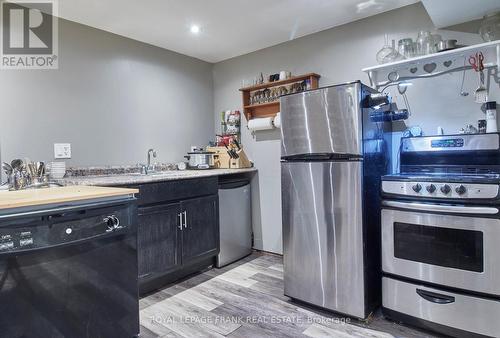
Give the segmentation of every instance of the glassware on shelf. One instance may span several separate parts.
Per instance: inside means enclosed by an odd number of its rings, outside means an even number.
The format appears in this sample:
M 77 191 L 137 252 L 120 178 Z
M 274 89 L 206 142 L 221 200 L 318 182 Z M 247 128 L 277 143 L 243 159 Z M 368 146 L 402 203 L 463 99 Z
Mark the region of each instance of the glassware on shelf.
M 411 58 L 415 56 L 414 43 L 412 39 L 410 38 L 403 38 L 405 39 L 400 39 L 398 42 L 398 53 L 406 58 Z
M 419 56 L 426 55 L 431 53 L 432 39 L 431 33 L 428 31 L 420 31 L 417 38 L 417 55 Z
M 442 40 L 442 39 L 441 35 L 437 34 L 431 34 L 431 44 L 429 52 L 432 53 L 436 53 L 438 52 L 438 48 L 437 46 Z
M 389 43 L 388 35 L 386 33 L 385 35 L 385 43 L 383 47 L 377 52 L 376 57 L 377 61 L 379 64 L 383 64 L 396 61 L 401 60 L 404 58 L 401 54 L 399 54 L 395 47 L 395 40 L 392 40 L 392 47 Z
M 488 42 L 500 39 L 500 12 L 497 12 L 484 16 L 481 25 L 479 29 L 479 33 L 484 41 Z

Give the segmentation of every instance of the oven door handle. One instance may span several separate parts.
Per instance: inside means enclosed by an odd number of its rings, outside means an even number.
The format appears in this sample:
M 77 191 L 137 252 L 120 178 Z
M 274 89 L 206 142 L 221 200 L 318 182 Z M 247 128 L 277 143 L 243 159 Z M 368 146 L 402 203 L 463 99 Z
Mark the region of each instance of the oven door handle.
M 440 304 L 449 304 L 455 302 L 455 297 L 436 293 L 421 289 L 416 289 L 416 293 L 424 299 L 433 303 Z
M 481 207 L 473 206 L 475 207 L 457 206 L 452 205 L 430 204 L 411 202 L 382 201 L 382 205 L 384 206 L 418 211 L 439 212 L 461 214 L 471 214 L 494 215 L 499 212 L 498 208 L 492 207 Z

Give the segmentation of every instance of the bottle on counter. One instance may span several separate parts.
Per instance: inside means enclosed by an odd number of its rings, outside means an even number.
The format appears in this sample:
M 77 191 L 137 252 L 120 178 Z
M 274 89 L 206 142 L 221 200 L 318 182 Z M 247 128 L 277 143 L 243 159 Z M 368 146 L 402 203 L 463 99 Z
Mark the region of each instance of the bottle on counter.
M 491 102 L 486 102 L 485 106 L 486 108 L 486 133 L 493 133 L 498 131 L 497 122 L 497 120 L 496 101 L 489 101 Z

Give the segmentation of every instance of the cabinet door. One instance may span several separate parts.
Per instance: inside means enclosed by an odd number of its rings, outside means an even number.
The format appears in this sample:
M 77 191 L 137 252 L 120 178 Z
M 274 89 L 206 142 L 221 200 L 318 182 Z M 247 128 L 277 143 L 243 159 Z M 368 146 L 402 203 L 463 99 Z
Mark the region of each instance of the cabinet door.
M 179 218 L 180 212 L 180 203 L 175 203 L 143 208 L 139 208 L 138 225 L 138 250 L 139 278 L 144 278 L 170 270 L 179 266 L 181 263 L 179 255 L 180 236 L 178 228 L 180 224 Z
M 185 215 L 184 228 L 182 232 L 182 259 L 184 265 L 197 258 L 206 257 L 217 254 L 219 250 L 219 231 L 218 208 L 218 195 L 213 195 L 206 197 L 199 198 L 183 201 L 181 203 L 181 208 Z

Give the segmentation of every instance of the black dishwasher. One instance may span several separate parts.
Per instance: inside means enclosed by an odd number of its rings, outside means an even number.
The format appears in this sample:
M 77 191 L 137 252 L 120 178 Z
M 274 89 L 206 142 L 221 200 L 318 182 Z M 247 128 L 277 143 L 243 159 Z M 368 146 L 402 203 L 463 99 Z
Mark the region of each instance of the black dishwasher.
M 139 333 L 139 312 L 138 305 L 136 204 L 133 198 L 107 201 L 0 215 L 0 336 L 12 338 L 29 337 L 89 337 L 136 337 Z

